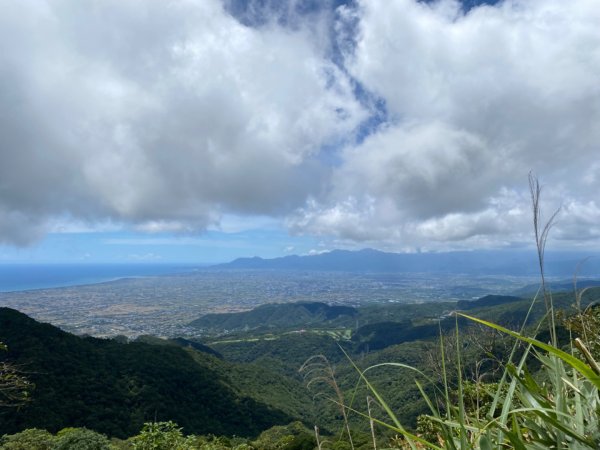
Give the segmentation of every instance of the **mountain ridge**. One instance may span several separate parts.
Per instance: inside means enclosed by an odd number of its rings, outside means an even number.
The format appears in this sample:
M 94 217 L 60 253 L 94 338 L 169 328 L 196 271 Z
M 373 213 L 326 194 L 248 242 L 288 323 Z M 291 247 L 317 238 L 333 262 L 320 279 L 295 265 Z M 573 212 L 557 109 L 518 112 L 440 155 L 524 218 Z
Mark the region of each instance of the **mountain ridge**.
M 518 275 L 537 276 L 535 251 L 484 250 L 476 251 L 405 253 L 385 252 L 370 248 L 359 250 L 342 250 L 338 249 L 314 255 L 292 255 L 268 259 L 257 257 L 239 258 L 227 263 L 211 266 L 212 269 L 273 270 L 337 271 L 358 272 L 390 272 L 423 273 L 429 272 L 448 273 L 468 273 L 486 275 Z M 566 252 L 547 252 L 546 257 L 546 271 L 549 276 L 573 276 L 582 260 L 591 255 L 586 253 Z M 582 275 L 597 273 L 600 269 L 600 258 L 587 259 L 579 274 Z

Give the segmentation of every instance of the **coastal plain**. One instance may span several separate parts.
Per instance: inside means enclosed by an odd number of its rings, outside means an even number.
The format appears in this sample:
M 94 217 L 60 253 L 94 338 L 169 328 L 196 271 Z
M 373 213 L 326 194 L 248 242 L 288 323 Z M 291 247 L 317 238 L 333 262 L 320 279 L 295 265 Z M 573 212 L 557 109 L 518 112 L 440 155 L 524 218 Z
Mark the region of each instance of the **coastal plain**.
M 121 279 L 108 282 L 79 286 L 0 293 L 0 304 L 20 311 L 40 321 L 50 323 L 75 334 L 99 337 L 154 335 L 163 337 L 198 336 L 200 331 L 189 326 L 190 322 L 206 314 L 246 311 L 263 304 L 272 303 L 289 303 L 301 301 L 316 301 L 339 305 L 356 306 L 386 303 L 415 303 L 468 300 L 488 294 L 508 294 L 532 282 L 533 278 L 508 276 L 480 276 L 452 274 L 323 272 L 312 271 L 264 270 L 220 270 L 201 269 L 183 274 Z

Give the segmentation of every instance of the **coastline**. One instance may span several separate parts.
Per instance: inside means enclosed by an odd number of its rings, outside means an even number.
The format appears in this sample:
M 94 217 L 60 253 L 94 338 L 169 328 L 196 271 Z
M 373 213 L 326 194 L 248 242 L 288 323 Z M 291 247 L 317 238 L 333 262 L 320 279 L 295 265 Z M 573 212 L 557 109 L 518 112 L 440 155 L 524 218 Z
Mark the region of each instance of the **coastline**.
M 93 264 L 0 264 L 0 293 L 7 294 L 19 292 L 90 285 L 117 281 L 122 279 L 152 277 L 187 273 L 201 268 L 202 264 L 125 264 L 121 263 Z

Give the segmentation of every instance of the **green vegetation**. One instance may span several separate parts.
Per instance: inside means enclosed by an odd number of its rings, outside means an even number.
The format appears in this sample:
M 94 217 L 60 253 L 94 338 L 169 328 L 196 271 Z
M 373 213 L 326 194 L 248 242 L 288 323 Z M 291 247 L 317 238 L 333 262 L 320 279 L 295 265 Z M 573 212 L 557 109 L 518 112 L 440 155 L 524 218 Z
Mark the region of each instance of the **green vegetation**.
M 495 449 L 514 448 L 522 450 L 535 449 L 600 449 L 599 415 L 600 411 L 600 366 L 594 356 L 596 350 L 597 318 L 593 307 L 581 310 L 583 291 L 575 293 L 575 307 L 579 313 L 565 320 L 567 327 L 580 335 L 564 349 L 561 348 L 555 300 L 547 288 L 545 281 L 544 254 L 546 239 L 556 212 L 543 227 L 540 223 L 539 197 L 541 189 L 535 178 L 530 176 L 530 183 L 534 216 L 534 226 L 541 278 L 540 299 L 546 313 L 533 330 L 527 328 L 529 312 L 519 332 L 485 320 L 458 313 L 453 343 L 455 350 L 455 368 L 446 366 L 446 337 L 439 335 L 442 384 L 413 366 L 390 362 L 383 365 L 412 371 L 421 397 L 427 404 L 430 413 L 421 417 L 415 431 L 405 427 L 380 391 L 372 382 L 367 372 L 382 365 L 373 365 L 363 370 L 349 358 L 362 383 L 381 410 L 377 416 L 356 410 L 352 402 L 338 401 L 344 412 L 344 420 L 351 411 L 371 423 L 374 449 L 376 446 L 375 423 L 402 436 L 393 440 L 395 448 L 470 449 Z M 467 357 L 459 326 L 458 316 L 516 341 L 508 357 L 499 360 L 503 367 L 502 375 L 496 384 L 478 377 L 471 384 L 464 375 L 464 360 L 473 360 Z M 547 330 L 547 339 L 536 338 L 540 329 Z M 529 311 L 533 311 L 538 296 L 536 295 Z M 451 376 L 455 376 L 456 384 L 453 389 Z M 348 441 L 352 444 L 349 432 Z
M 114 448 L 141 448 L 141 435 L 181 442 L 181 448 L 249 448 L 261 432 L 272 430 L 262 438 L 288 445 L 315 445 L 314 424 L 318 425 L 321 448 L 373 448 L 369 415 L 379 448 L 407 443 L 395 437 L 402 430 L 438 439 L 441 434 L 440 421 L 450 413 L 456 430 L 457 409 L 446 407 L 439 389 L 446 384 L 451 405 L 464 397 L 470 430 L 487 414 L 507 365 L 503 365 L 513 350 L 507 335 L 494 328 L 449 314 L 458 304 L 443 304 L 375 305 L 357 309 L 353 316 L 342 315 L 330 320 L 324 315 L 302 331 L 269 326 L 267 334 L 258 329 L 204 339 L 203 343 L 183 339 L 167 340 L 146 336 L 132 342 L 76 337 L 45 324 L 38 323 L 13 310 L 0 309 L 0 339 L 10 344 L 10 352 L 3 352 L 4 363 L 18 364 L 36 386 L 31 401 L 17 411 L 0 410 L 0 432 L 12 435 L 12 448 L 19 448 L 13 439 L 44 441 L 50 433 L 30 429 L 36 427 L 54 433 L 64 427 L 84 427 L 114 438 L 139 437 L 110 443 Z M 538 301 L 531 309 L 529 301 L 512 297 L 487 297 L 461 305 L 471 315 L 511 327 L 524 321 L 529 311 L 528 324 L 543 318 L 545 306 Z M 330 365 L 347 407 L 347 424 L 353 439 L 350 445 L 347 432 L 339 434 L 344 422 L 336 392 L 327 384 L 310 382 L 297 370 L 311 355 L 322 354 Z M 572 314 L 573 295 L 561 294 L 554 296 L 554 306 L 563 308 L 566 328 L 556 324 L 556 335 L 568 344 L 570 332 L 594 338 L 592 320 L 598 309 L 591 308 L 584 313 L 587 319 Z M 527 363 L 534 380 L 550 380 L 546 361 L 539 357 Z M 302 438 L 289 431 L 286 443 L 279 442 L 280 426 L 293 420 L 300 420 L 295 427 L 304 429 Z M 600 289 L 588 288 L 578 297 L 581 310 L 600 296 Z M 142 426 L 153 419 L 179 423 L 193 437 L 186 436 L 178 425 Z M 399 428 L 390 420 L 374 392 L 379 394 L 403 428 Z M 511 357 L 516 364 L 532 351 L 518 346 Z M 204 434 L 248 436 L 246 440 L 200 436 Z M 357 329 L 343 328 L 358 320 L 367 323 Z M 542 342 L 551 338 L 542 326 L 539 336 Z M 518 381 L 512 398 L 522 408 L 523 402 L 518 399 Z M 370 382 L 356 385 L 360 373 Z M 495 411 L 501 411 L 504 403 L 496 399 Z M 460 346 L 455 341 L 456 326 L 460 332 Z M 443 354 L 440 345 L 440 330 L 444 339 Z M 592 354 L 599 351 L 591 339 Z M 432 404 L 440 418 L 431 413 Z M 502 392 L 511 384 L 505 380 Z M 402 368 L 389 362 L 402 362 Z M 414 379 L 420 382 L 424 397 Z M 508 372 L 504 379 L 513 380 Z M 24 435 L 13 434 L 25 429 Z
M 252 436 L 275 424 L 286 424 L 300 413 L 292 415 L 242 392 L 234 383 L 236 367 L 213 356 L 192 349 L 169 345 L 151 345 L 136 342 L 125 344 L 109 340 L 76 337 L 47 324 L 41 324 L 14 310 L 0 307 L 0 340 L 7 343 L 9 350 L 3 358 L 10 358 L 10 363 L 19 366 L 36 387 L 31 400 L 18 409 L 0 409 L 0 433 L 14 433 L 27 428 L 42 428 L 55 432 L 66 426 L 85 427 L 116 437 L 128 437 L 139 431 L 143 423 L 149 420 L 175 420 L 191 432 Z M 261 373 L 261 382 L 272 385 L 273 391 L 288 396 L 288 411 L 294 404 L 294 394 L 303 391 L 299 382 L 296 386 L 280 385 L 281 377 L 266 370 Z M 232 374 L 230 378 L 223 377 L 227 372 Z
M 0 448 L 3 450 L 51 450 L 54 440 L 54 436 L 47 431 L 33 428 L 11 435 L 5 435 L 0 440 Z
M 112 450 L 113 448 L 108 438 L 104 435 L 85 428 L 67 428 L 58 432 L 52 443 L 52 450 Z
M 556 346 L 479 319 L 465 316 L 473 321 L 512 337 L 527 347 L 519 358 L 510 357 L 499 383 L 488 383 L 480 381 L 468 384 L 460 375 L 456 391 L 452 393 L 446 376 L 440 389 L 432 395 L 424 390 L 421 384 L 417 381 L 422 397 L 427 403 L 430 410 L 428 416 L 421 416 L 416 433 L 404 428 L 377 388 L 373 386 L 365 372 L 356 368 L 371 393 L 383 406 L 387 414 L 386 420 L 374 420 L 404 437 L 395 443 L 402 448 L 464 449 L 498 449 L 507 448 L 530 449 L 564 448 L 597 449 L 600 445 L 600 430 L 598 426 L 600 371 L 594 358 L 585 359 L 574 356 L 574 347 L 567 353 Z M 528 370 L 528 360 L 534 357 L 541 365 L 541 369 L 534 374 Z M 462 348 L 457 327 L 455 348 Z M 583 356 L 587 352 L 585 344 L 578 340 Z M 459 374 L 462 355 L 458 352 L 457 357 Z M 450 372 L 443 371 L 447 377 Z
M 312 450 L 316 444 L 315 434 L 300 422 L 293 422 L 284 426 L 275 426 L 261 433 L 256 439 L 234 438 L 210 435 L 185 435 L 182 428 L 172 421 L 165 422 L 146 422 L 138 434 L 125 440 L 114 439 L 110 440 L 104 435 L 85 428 L 65 428 L 54 435 L 45 430 L 35 429 L 28 429 L 12 435 L 5 435 L 0 438 L 0 450 Z
M 208 331 L 257 330 L 267 330 L 271 328 L 279 329 L 310 326 L 316 324 L 321 325 L 331 323 L 340 318 L 348 320 L 354 317 L 357 313 L 356 309 L 348 306 L 330 305 L 319 302 L 299 302 L 288 304 L 268 304 L 260 306 L 250 311 L 236 313 L 208 314 L 190 323 L 190 326 Z
M 34 386 L 26 377 L 24 377 L 16 367 L 8 361 L 0 359 L 0 406 L 19 406 L 30 400 L 30 392 Z M 0 341 L 0 352 L 6 352 L 8 349 L 6 345 Z

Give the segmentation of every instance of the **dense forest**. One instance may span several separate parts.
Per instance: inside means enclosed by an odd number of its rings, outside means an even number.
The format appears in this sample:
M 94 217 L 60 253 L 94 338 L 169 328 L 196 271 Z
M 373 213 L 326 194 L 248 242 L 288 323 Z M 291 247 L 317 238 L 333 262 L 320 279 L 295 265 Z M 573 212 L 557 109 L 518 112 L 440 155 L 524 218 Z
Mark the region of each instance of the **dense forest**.
M 244 376 L 236 368 L 212 355 L 174 345 L 152 345 L 142 342 L 120 343 L 113 340 L 76 337 L 47 324 L 41 324 L 14 310 L 2 308 L 0 312 L 0 339 L 9 349 L 6 356 L 20 369 L 35 386 L 31 401 L 16 410 L 3 411 L 0 423 L 0 433 L 13 433 L 26 428 L 42 428 L 55 432 L 67 426 L 91 428 L 111 436 L 126 437 L 137 433 L 147 420 L 174 420 L 190 432 L 252 436 L 275 424 L 285 424 L 301 414 L 293 408 L 295 396 L 303 397 L 304 391 L 276 375 L 261 372 L 262 381 L 270 384 L 272 395 L 286 395 L 288 412 L 241 392 L 231 378 Z

